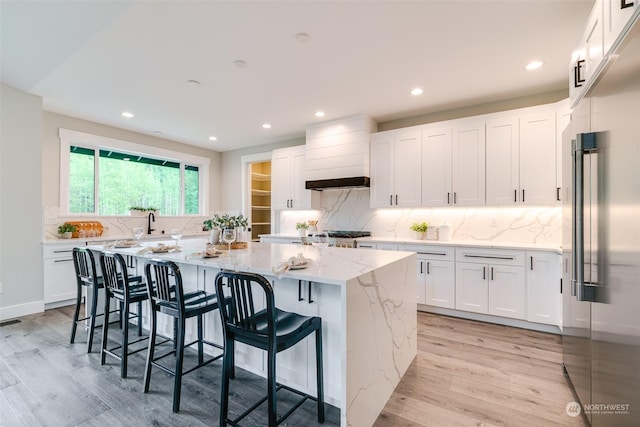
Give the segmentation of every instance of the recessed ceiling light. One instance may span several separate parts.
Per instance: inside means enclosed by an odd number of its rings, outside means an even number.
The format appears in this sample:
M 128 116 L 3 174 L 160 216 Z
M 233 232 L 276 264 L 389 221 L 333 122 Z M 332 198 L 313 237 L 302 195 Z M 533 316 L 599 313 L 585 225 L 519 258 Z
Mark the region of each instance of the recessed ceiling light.
M 423 94 L 423 89 L 419 88 L 413 88 L 410 93 L 415 96 Z
M 271 124 L 267 123 L 265 123 L 261 126 L 266 129 L 270 129 L 271 128 Z
M 528 70 L 534 70 L 540 68 L 543 64 L 543 62 L 539 61 L 533 61 L 526 65 L 525 69 Z
M 194 87 L 200 86 L 202 84 L 199 81 L 195 80 L 187 80 L 186 84 L 189 86 Z
M 305 33 L 299 33 L 295 35 L 296 41 L 300 43 L 306 43 L 309 39 L 310 38 L 309 34 Z
M 130 112 L 124 111 L 126 112 L 122 112 L 121 115 L 126 118 L 133 118 L 134 116 L 135 115 Z
M 208 139 L 211 141 L 217 141 L 217 137 L 213 136 L 210 136 Z
M 242 60 L 236 60 L 232 63 L 239 69 L 246 68 L 247 64 L 248 65 L 246 61 Z
M 324 117 L 325 115 L 326 114 L 322 111 L 318 111 L 313 114 L 317 117 Z

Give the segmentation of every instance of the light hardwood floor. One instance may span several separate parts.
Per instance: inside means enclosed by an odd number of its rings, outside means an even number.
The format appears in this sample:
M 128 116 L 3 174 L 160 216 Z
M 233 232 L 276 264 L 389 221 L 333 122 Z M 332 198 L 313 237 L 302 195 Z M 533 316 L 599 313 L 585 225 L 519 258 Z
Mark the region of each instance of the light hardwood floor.
M 573 397 L 561 370 L 560 336 L 424 313 L 418 313 L 418 355 L 377 421 L 375 426 L 585 426 L 582 418 L 571 418 L 565 414 L 565 406 Z M 129 378 L 122 380 L 116 359 L 107 358 L 107 365 L 101 367 L 98 354 L 100 331 L 96 335 L 93 354 L 86 354 L 83 333 L 74 345 L 68 344 L 71 309 L 66 307 L 20 318 L 21 323 L 0 326 L 0 426 L 192 426 L 217 425 L 219 396 L 220 362 L 215 362 L 184 377 L 181 412 L 175 415 L 171 411 L 172 378 L 158 370 L 153 373 L 150 393 L 142 394 L 143 351 L 129 360 Z M 238 369 L 238 381 L 232 381 L 231 411 L 237 414 L 265 390 L 265 380 Z M 307 402 L 283 425 L 318 426 L 313 402 Z M 326 426 L 339 426 L 339 411 L 328 406 Z M 250 426 L 264 425 L 265 410 L 257 412 L 245 425 Z M 292 397 L 279 393 L 279 408 L 285 410 L 292 401 Z M 111 327 L 115 340 L 119 330 Z

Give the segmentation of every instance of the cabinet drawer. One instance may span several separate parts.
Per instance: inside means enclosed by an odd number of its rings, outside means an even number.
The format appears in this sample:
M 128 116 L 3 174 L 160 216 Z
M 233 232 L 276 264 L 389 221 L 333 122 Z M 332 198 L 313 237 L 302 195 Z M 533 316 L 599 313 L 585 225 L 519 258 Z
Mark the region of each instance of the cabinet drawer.
M 426 259 L 430 259 L 446 261 L 453 261 L 455 252 L 453 247 L 444 246 L 412 244 L 407 244 L 405 245 L 400 245 L 399 249 L 402 251 L 406 251 L 415 252 L 419 258 Z
M 77 246 L 83 246 L 83 244 L 77 243 L 76 244 L 66 245 L 49 245 L 43 246 L 43 259 L 60 258 L 72 258 L 73 248 Z
M 499 265 L 503 265 L 524 266 L 524 260 L 525 256 L 523 251 L 498 249 L 470 248 L 460 247 L 462 248 L 456 248 L 456 261 L 463 262 L 481 263 L 485 264 L 487 263 Z

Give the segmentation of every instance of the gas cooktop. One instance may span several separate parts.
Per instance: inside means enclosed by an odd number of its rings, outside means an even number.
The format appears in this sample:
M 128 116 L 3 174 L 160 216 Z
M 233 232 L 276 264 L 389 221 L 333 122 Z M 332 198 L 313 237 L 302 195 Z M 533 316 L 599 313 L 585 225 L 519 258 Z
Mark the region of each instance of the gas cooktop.
M 329 237 L 334 238 L 355 238 L 370 237 L 371 233 L 367 231 L 356 231 L 336 230 L 327 230 Z

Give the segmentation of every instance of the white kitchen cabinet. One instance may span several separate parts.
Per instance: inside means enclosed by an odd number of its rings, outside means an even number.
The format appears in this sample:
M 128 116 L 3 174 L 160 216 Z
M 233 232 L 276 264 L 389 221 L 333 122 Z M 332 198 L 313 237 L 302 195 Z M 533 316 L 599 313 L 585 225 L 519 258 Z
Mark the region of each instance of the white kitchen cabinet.
M 44 262 L 43 266 L 44 280 L 44 304 L 59 303 L 67 300 L 69 304 L 75 304 L 77 292 L 77 286 L 74 266 L 73 263 L 73 248 L 79 245 L 77 241 L 66 245 L 43 245 L 43 258 Z
M 319 207 L 320 196 L 318 192 L 305 189 L 305 146 L 297 146 L 273 150 L 271 169 L 272 187 L 271 192 L 273 209 L 315 209 Z
M 376 249 L 383 250 L 397 251 L 399 249 L 399 245 L 394 243 L 380 242 L 376 244 Z
M 387 132 L 371 135 L 371 191 L 370 203 L 372 208 L 399 207 L 419 207 L 421 203 L 421 153 L 420 132 L 416 130 L 405 132 Z
M 505 115 L 505 117 L 491 120 L 486 123 L 486 205 L 513 205 L 517 203 L 520 186 L 520 153 L 519 126 L 518 117 L 514 115 Z
M 487 122 L 486 145 L 486 187 L 487 205 L 554 205 L 559 195 L 557 180 L 557 150 L 556 113 L 555 109 L 544 107 L 538 110 L 521 115 L 507 115 Z
M 451 199 L 452 186 L 451 182 L 452 176 L 452 130 L 449 126 L 444 128 L 427 129 L 422 132 L 421 139 L 422 170 L 421 193 L 421 206 L 445 206 L 450 203 Z
M 557 172 L 556 164 L 557 160 L 556 137 L 556 111 L 548 110 L 520 117 L 520 190 L 517 199 L 524 205 L 554 205 L 557 201 L 557 184 L 556 180 Z
M 572 53 L 570 68 L 570 74 L 569 95 L 572 106 L 579 100 L 585 89 L 596 76 L 597 71 L 604 59 L 603 14 L 603 0 L 596 0 L 583 33 L 578 43 L 576 48 Z
M 571 118 L 571 113 L 567 99 L 558 104 L 558 109 L 556 113 L 556 203 L 560 204 L 562 200 L 562 192 L 563 182 L 562 177 L 563 173 L 562 140 L 562 134 L 570 122 Z
M 525 292 L 524 255 L 523 251 L 473 248 L 459 248 L 456 252 L 456 278 L 455 282 L 456 294 L 455 309 L 518 319 L 525 319 Z
M 402 251 L 416 252 L 417 264 L 417 303 L 447 308 L 455 309 L 455 279 L 454 248 L 445 246 L 410 244 L 402 244 L 397 248 Z
M 607 54 L 616 41 L 623 32 L 632 15 L 636 8 L 640 7 L 640 1 L 636 0 L 603 0 L 603 34 L 604 54 Z
M 526 313 L 526 321 L 533 322 L 560 326 L 562 300 L 561 289 L 561 255 L 554 252 L 531 251 L 526 253 L 526 259 L 527 263 L 526 272 L 527 300 Z
M 485 120 L 474 118 L 457 121 L 453 128 L 452 165 L 452 193 L 449 198 L 450 206 L 480 206 L 485 205 Z

